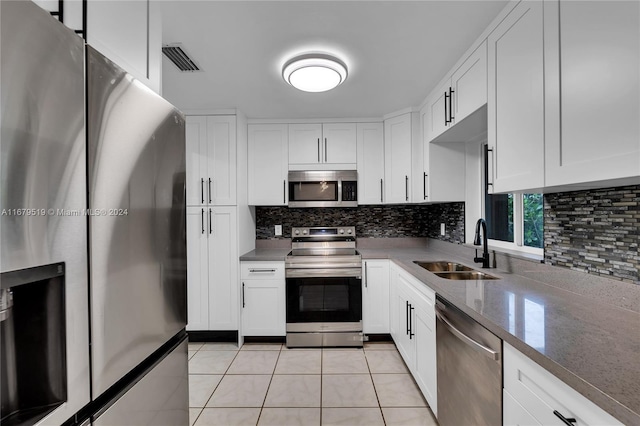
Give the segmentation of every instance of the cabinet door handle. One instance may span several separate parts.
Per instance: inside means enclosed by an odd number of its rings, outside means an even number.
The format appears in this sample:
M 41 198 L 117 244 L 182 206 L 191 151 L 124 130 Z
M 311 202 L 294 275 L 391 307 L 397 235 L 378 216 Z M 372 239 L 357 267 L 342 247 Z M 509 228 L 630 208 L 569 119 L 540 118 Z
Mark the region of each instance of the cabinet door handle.
M 324 138 L 324 161 L 327 162 L 327 138 Z
M 383 201 L 383 179 L 380 179 L 380 191 L 381 189 L 380 194 L 381 194 L 380 199 L 381 204 Z
M 317 139 L 318 156 L 318 162 L 322 161 L 321 160 L 320 143 L 320 138 Z
M 406 333 L 408 336 L 410 332 L 409 319 L 409 303 L 410 302 L 406 301 L 406 309 L 405 307 L 406 315 Z
M 367 263 L 365 260 L 364 265 L 364 280 L 365 288 L 367 288 L 368 287 L 367 282 Z
M 453 97 L 453 93 L 455 93 L 455 92 L 450 86 L 449 91 L 449 123 L 453 123 L 454 118 L 452 110 Z
M 242 286 L 242 306 L 244 309 L 245 305 L 245 284 L 243 281 Z
M 405 176 L 405 187 L 406 201 L 410 200 L 409 199 L 408 194 L 408 176 Z
M 276 269 L 270 268 L 271 269 L 265 268 L 253 268 L 249 269 L 250 274 L 251 273 L 272 273 L 276 272 Z
M 202 233 L 203 235 L 205 232 L 205 228 L 204 209 L 202 209 L 201 216 Z
M 486 185 L 485 189 L 488 193 L 489 186 L 493 187 L 493 182 L 488 181 L 493 177 L 493 170 L 489 171 L 489 152 L 491 153 L 492 161 L 492 165 L 494 164 L 493 157 L 493 148 L 489 148 L 488 145 L 484 145 L 484 149 L 485 153 L 484 157 L 485 161 L 484 160 L 485 166 L 485 181 Z
M 426 183 L 428 176 L 428 175 L 425 171 L 423 179 L 423 192 L 424 198 L 425 200 L 428 198 L 427 191 L 427 187 L 426 189 L 427 184 Z
M 568 418 L 564 417 L 561 413 L 554 409 L 553 414 L 557 417 L 566 425 L 571 426 L 575 426 L 574 423 L 578 423 L 577 422 L 576 418 Z
M 447 114 L 448 112 L 447 104 L 447 100 L 449 96 L 449 95 L 445 90 L 444 95 L 444 123 L 446 127 L 449 122 Z
M 283 203 L 286 204 L 286 180 L 283 180 Z
M 212 210 L 213 209 L 209 208 L 209 234 L 212 234 Z
M 409 304 L 409 314 L 408 318 L 409 324 L 409 337 L 411 340 L 414 335 L 415 337 L 415 333 L 413 331 L 412 316 L 412 312 L 415 308 L 411 305 L 413 304 Z
M 213 203 L 212 202 L 212 180 L 213 179 L 209 178 L 208 186 L 209 200 L 209 204 Z
M 204 178 L 201 178 L 201 201 L 203 205 L 204 203 Z

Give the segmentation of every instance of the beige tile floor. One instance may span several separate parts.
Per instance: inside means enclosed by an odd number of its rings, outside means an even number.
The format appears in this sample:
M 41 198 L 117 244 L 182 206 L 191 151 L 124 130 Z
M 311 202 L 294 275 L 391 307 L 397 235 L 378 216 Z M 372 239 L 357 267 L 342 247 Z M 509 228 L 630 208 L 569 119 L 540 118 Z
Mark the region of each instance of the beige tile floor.
M 189 360 L 190 424 L 197 426 L 222 425 L 273 425 L 282 426 L 305 425 L 417 425 L 438 425 L 393 343 L 367 343 L 364 348 L 287 349 L 283 344 L 246 344 L 239 350 L 236 345 L 224 343 L 189 343 Z

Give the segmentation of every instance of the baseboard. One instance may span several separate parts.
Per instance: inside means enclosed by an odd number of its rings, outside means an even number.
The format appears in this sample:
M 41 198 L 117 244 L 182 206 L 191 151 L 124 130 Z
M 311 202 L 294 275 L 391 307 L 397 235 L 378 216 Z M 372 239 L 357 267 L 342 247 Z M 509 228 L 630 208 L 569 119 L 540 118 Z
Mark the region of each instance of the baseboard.
M 187 331 L 189 342 L 224 342 L 237 343 L 238 339 L 238 330 L 232 331 Z
M 390 334 L 383 333 L 381 334 L 367 334 L 368 340 L 370 342 L 389 342 L 393 341 Z

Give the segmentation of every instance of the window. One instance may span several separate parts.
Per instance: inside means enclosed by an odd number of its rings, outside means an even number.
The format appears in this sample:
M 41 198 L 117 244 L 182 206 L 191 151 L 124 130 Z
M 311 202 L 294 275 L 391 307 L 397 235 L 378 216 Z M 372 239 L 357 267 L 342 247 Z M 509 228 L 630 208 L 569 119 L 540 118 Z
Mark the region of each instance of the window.
M 538 193 L 528 194 L 489 194 L 488 190 L 487 153 L 485 149 L 485 195 L 484 199 L 485 213 L 485 219 L 487 223 L 487 235 L 494 246 L 518 250 L 543 255 L 543 195 Z

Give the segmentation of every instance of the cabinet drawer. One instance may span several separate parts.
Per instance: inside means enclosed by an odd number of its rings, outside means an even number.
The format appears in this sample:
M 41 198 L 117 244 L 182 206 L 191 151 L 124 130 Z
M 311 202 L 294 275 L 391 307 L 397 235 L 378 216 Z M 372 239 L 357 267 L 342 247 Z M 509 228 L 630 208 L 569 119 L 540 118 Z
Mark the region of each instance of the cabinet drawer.
M 241 279 L 285 279 L 284 262 L 263 262 L 259 261 L 257 262 L 241 262 Z
M 504 389 L 529 413 L 541 424 L 548 425 L 564 425 L 563 421 L 555 415 L 554 411 L 558 412 L 566 418 L 573 418 L 577 419 L 576 426 L 593 425 L 622 425 L 617 420 L 529 358 L 508 344 L 504 342 Z

